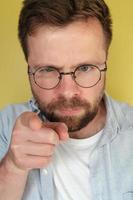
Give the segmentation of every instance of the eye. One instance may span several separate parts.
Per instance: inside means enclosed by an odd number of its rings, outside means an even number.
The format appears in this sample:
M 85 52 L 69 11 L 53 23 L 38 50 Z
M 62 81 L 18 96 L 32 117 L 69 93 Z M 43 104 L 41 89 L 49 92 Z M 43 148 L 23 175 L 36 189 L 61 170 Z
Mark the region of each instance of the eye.
M 44 73 L 52 72 L 57 71 L 52 67 L 43 67 L 39 69 L 39 72 Z
M 88 65 L 83 65 L 85 66 L 80 66 L 78 69 L 78 71 L 85 72 L 89 72 L 92 68 L 92 67 Z

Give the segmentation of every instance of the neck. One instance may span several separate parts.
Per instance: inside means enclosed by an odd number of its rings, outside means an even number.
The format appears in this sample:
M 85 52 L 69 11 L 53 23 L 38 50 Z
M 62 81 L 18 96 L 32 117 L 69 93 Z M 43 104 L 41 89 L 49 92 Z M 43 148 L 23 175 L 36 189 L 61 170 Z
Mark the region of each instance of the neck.
M 104 103 L 104 101 L 102 100 L 99 106 L 99 108 L 97 114 L 93 120 L 85 127 L 78 131 L 70 133 L 69 134 L 71 138 L 79 139 L 83 139 L 88 138 L 96 134 L 101 130 L 104 128 L 106 119 L 106 109 Z

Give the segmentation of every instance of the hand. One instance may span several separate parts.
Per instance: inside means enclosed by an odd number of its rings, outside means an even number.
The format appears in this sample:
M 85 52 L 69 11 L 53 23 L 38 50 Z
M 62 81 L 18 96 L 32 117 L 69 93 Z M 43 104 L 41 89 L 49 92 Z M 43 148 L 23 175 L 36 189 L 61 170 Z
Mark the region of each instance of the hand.
M 69 137 L 68 134 L 66 125 L 63 123 L 46 123 L 42 122 L 38 116 L 35 113 L 31 112 L 25 112 L 20 115 L 16 121 L 15 125 L 13 129 L 12 138 L 9 150 L 5 158 L 5 163 L 8 159 L 8 167 L 11 166 L 17 167 L 18 169 L 27 170 L 35 168 L 40 168 L 45 167 L 50 163 L 56 147 L 59 143 L 60 141 L 64 141 L 65 140 Z

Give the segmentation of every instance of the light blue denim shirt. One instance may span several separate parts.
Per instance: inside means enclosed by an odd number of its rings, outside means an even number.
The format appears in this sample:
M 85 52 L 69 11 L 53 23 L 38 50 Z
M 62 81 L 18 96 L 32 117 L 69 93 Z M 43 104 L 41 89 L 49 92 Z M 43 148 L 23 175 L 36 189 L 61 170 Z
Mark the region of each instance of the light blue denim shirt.
M 92 193 L 92 200 L 133 200 L 133 107 L 115 101 L 109 97 L 110 96 L 105 95 L 105 100 L 107 111 L 107 115 L 106 124 L 104 128 L 102 136 L 97 145 L 91 156 L 89 168 L 90 168 Z M 47 169 L 40 169 L 31 170 L 28 177 L 27 182 L 22 200 L 54 200 L 54 187 L 53 183 L 52 170 L 50 166 L 48 166 Z M 10 105 L 0 112 L 0 159 L 2 159 L 8 150 L 10 143 L 12 131 L 14 124 L 16 119 L 22 112 L 27 111 L 39 112 L 36 104 L 33 98 L 28 103 L 16 105 Z

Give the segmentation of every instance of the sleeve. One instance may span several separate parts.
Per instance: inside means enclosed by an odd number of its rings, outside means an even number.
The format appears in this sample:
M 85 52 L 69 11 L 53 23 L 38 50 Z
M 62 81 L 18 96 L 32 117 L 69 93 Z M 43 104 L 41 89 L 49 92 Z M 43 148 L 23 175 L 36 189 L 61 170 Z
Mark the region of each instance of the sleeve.
M 11 128 L 8 117 L 8 113 L 4 112 L 0 112 L 0 160 L 2 160 L 2 159 L 5 155 L 7 152 L 10 144 L 11 136 Z
M 12 131 L 16 120 L 18 116 L 22 113 L 26 111 L 31 111 L 31 108 L 30 108 L 28 103 L 23 103 L 25 104 L 11 105 L 10 105 L 5 108 L 1 111 L 0 112 L 0 161 L 5 156 L 9 148 L 11 140 L 12 135 Z

